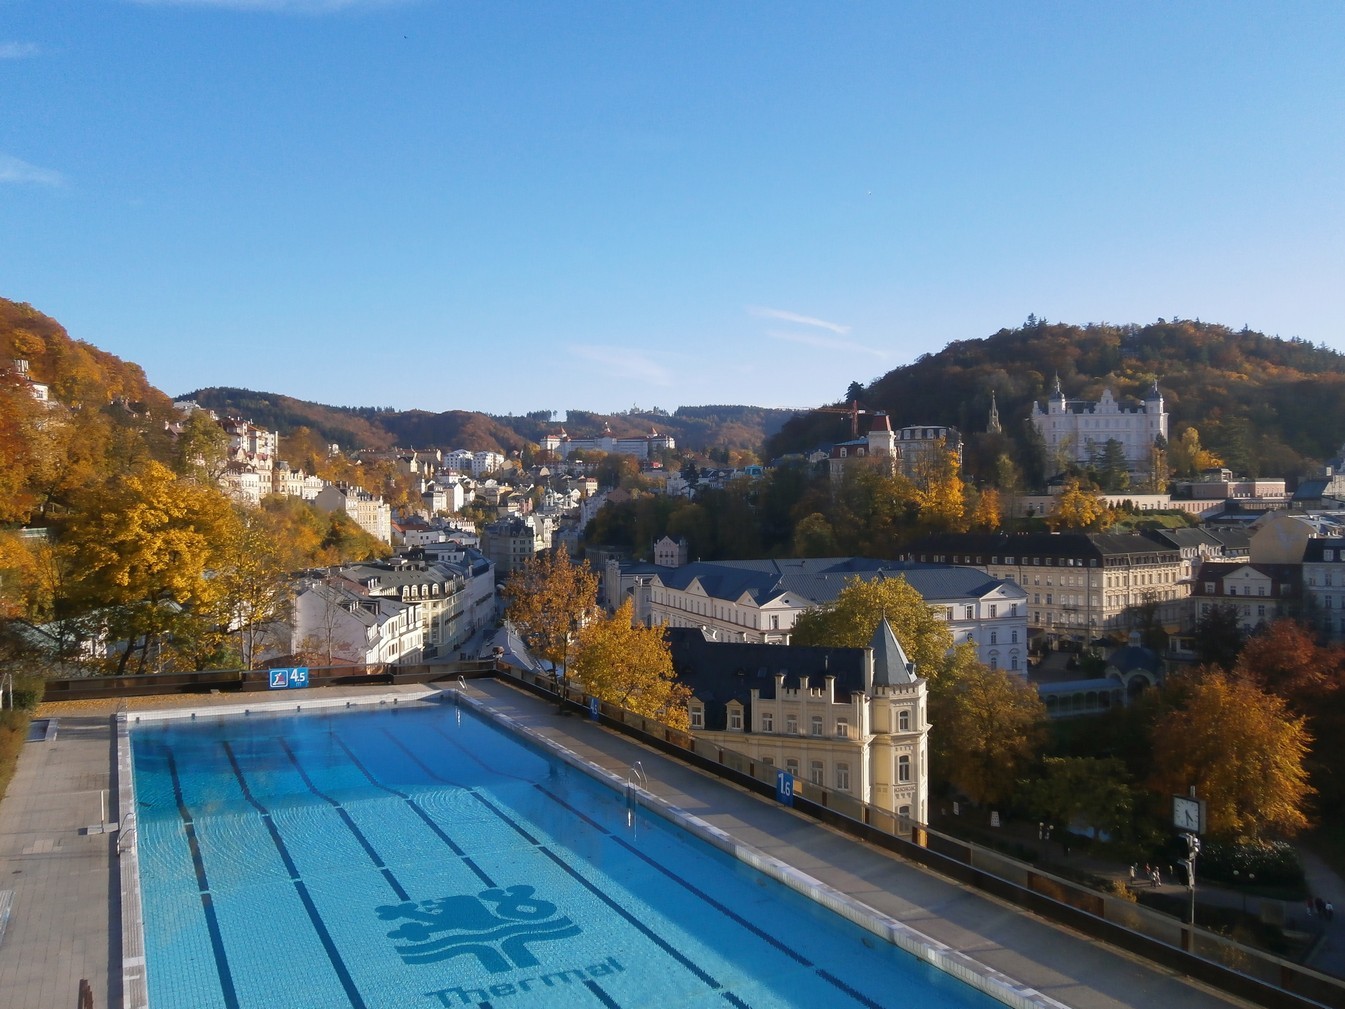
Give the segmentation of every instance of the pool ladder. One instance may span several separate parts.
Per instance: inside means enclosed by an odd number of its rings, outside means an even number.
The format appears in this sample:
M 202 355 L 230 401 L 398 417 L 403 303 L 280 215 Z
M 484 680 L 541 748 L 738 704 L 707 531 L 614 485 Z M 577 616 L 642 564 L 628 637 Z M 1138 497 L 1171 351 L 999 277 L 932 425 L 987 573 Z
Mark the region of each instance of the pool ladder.
M 641 762 L 637 760 L 629 767 L 625 789 L 627 812 L 627 827 L 634 826 L 634 816 L 638 803 L 638 792 L 641 787 L 647 791 L 649 786 L 648 779 Z
M 116 846 L 117 855 L 121 855 L 125 849 L 133 844 L 136 827 L 135 814 L 133 810 L 125 814 L 119 825 Z

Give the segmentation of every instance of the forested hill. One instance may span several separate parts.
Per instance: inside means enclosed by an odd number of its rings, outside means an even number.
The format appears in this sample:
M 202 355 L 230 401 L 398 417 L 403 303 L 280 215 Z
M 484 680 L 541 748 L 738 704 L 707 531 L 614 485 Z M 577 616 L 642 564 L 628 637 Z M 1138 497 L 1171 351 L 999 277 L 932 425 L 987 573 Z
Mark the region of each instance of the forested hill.
M 1175 320 L 1142 326 L 1048 324 L 1030 319 L 1028 324 L 981 339 L 958 341 L 874 380 L 860 395 L 860 407 L 889 412 L 894 427 L 916 424 L 954 425 L 967 437 L 986 431 L 993 390 L 1005 436 L 1020 441 L 1034 400 L 1045 401 L 1058 375 L 1067 398 L 1095 399 L 1108 386 L 1118 398 L 1141 399 L 1156 379 L 1164 396 L 1174 439 L 1189 425 L 1198 428 L 1201 443 L 1242 473 L 1294 476 L 1335 455 L 1345 438 L 1345 354 L 1296 339 L 1283 339 L 1208 323 Z M 792 420 L 765 448 L 768 458 L 848 436 L 848 419 L 830 414 L 816 414 Z
M 496 416 L 466 411 L 429 412 L 421 410 L 399 411 L 385 408 L 324 406 L 278 394 L 215 386 L 183 396 L 221 413 L 236 415 L 284 435 L 304 427 L 343 447 L 425 447 L 487 449 L 508 452 L 539 442 L 543 435 L 564 429 L 575 438 L 598 436 L 607 426 L 616 437 L 641 437 L 654 429 L 674 436 L 679 447 L 701 452 L 717 448 L 757 450 L 765 439 L 778 431 L 793 412 L 739 405 L 683 407 L 672 413 L 632 411 L 610 415 L 570 409 L 564 425 L 551 422 L 545 410 L 520 416 Z

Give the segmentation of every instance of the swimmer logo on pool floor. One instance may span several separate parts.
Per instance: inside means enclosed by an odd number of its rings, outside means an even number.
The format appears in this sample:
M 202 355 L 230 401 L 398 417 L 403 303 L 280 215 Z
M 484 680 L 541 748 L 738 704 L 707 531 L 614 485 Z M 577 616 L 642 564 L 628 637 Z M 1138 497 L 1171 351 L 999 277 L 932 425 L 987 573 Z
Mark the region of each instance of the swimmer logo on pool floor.
M 577 936 L 581 930 L 568 916 L 558 915 L 554 904 L 534 897 L 535 887 L 519 885 L 485 890 L 476 895 L 459 895 L 433 900 L 380 906 L 374 910 L 383 921 L 405 920 L 387 935 L 406 964 L 430 964 L 461 955 L 475 955 L 483 967 L 495 974 L 539 964 L 527 945 Z

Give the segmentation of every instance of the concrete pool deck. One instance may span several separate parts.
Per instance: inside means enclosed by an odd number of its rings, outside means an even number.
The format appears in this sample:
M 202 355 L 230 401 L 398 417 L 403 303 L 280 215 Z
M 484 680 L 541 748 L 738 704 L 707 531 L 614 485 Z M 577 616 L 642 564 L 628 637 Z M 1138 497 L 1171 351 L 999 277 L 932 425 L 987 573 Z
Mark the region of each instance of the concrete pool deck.
M 635 761 L 640 761 L 653 794 L 732 836 L 1017 981 L 1075 1009 L 1170 1006 L 1198 1009 L 1250 1005 L 1058 926 L 844 836 L 801 815 L 726 784 L 583 719 L 558 713 L 555 707 L 493 679 L 469 682 L 467 693 L 624 780 Z M 86 833 L 99 822 L 101 793 L 114 788 L 115 738 L 110 719 L 118 704 L 111 702 L 47 705 L 39 716 L 60 719 L 55 739 L 27 744 L 0 810 L 0 891 L 13 891 L 13 911 L 0 945 L 0 1003 L 8 1009 L 46 1009 L 75 1004 L 81 979 L 89 980 L 97 1009 L 119 1009 L 122 970 L 121 887 L 115 833 Z M 134 699 L 129 714 L 161 708 L 259 707 L 276 699 L 262 694 Z M 411 700 L 427 692 L 422 686 L 326 688 L 304 694 L 303 702 L 384 695 Z

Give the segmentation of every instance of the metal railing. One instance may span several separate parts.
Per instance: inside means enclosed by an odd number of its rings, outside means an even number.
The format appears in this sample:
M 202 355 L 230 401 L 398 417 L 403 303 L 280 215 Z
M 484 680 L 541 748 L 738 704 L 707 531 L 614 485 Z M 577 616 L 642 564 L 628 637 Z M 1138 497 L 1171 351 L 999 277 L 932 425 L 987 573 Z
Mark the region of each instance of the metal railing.
M 793 807 L 834 827 L 1033 912 L 1265 1006 L 1327 1006 L 1345 1008 L 1345 981 L 1182 921 L 1118 895 L 1093 889 L 992 849 L 930 828 L 912 819 L 864 802 L 852 795 L 800 780 Z M 775 797 L 777 766 L 599 700 L 599 721 L 682 761 L 743 785 L 763 796 Z M 591 698 L 568 682 L 557 690 L 550 677 L 509 668 L 503 675 L 540 695 L 587 713 Z

